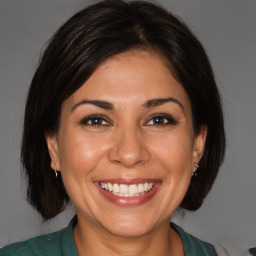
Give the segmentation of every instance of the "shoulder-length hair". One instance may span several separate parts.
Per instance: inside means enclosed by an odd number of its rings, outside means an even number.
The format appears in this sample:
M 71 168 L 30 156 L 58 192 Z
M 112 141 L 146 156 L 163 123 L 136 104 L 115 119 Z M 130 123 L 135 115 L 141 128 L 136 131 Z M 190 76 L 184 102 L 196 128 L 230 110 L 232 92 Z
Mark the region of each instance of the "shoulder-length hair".
M 64 209 L 69 200 L 60 175 L 57 179 L 50 167 L 50 159 L 45 138 L 45 134 L 53 134 L 58 132 L 62 103 L 71 95 L 80 88 L 102 62 L 114 55 L 134 49 L 140 49 L 157 52 L 166 58 L 170 64 L 172 73 L 185 89 L 191 103 L 193 126 L 195 134 L 199 132 L 202 126 L 207 126 L 207 135 L 204 154 L 201 160 L 197 176 L 192 178 L 188 190 L 180 207 L 189 210 L 197 210 L 201 205 L 203 200 L 210 190 L 215 179 L 224 156 L 225 146 L 225 137 L 220 96 L 216 86 L 212 69 L 204 49 L 201 44 L 184 23 L 169 12 L 160 7 L 150 3 L 141 1 L 135 1 L 127 2 L 119 0 L 106 0 L 83 9 L 72 17 L 63 25 L 59 29 L 50 40 L 32 80 L 28 95 L 25 113 L 21 158 L 27 176 L 28 184 L 27 196 L 30 203 L 40 212 L 44 219 L 49 219 L 55 216 Z

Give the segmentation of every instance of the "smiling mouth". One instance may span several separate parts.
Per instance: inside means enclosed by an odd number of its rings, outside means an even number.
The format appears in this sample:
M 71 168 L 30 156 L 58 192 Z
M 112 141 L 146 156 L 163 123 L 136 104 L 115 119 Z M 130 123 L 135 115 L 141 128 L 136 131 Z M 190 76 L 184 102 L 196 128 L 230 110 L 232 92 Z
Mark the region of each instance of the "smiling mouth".
M 136 184 L 128 184 L 130 185 L 125 184 L 121 184 L 106 182 L 99 182 L 101 188 L 110 193 L 116 196 L 123 197 L 132 197 L 141 196 L 148 193 L 155 187 L 155 183 L 148 183 L 148 182 Z
M 131 206 L 132 207 L 141 205 L 149 201 L 154 197 L 162 183 L 162 181 L 157 179 L 142 179 L 116 179 L 96 181 L 94 182 L 96 186 L 105 198 L 117 206 L 122 207 L 127 207 Z

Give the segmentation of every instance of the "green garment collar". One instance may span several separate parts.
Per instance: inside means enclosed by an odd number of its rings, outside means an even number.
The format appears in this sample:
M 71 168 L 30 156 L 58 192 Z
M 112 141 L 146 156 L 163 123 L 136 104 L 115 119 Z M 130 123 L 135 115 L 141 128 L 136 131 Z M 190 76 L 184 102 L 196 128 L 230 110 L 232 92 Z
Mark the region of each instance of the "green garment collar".
M 34 255 L 41 256 L 49 255 L 54 256 L 79 256 L 75 243 L 73 236 L 73 229 L 77 222 L 77 217 L 75 216 L 67 227 L 57 232 L 49 234 L 43 235 L 21 242 L 12 244 L 0 249 L 0 256 L 36 256 Z M 184 248 L 185 256 L 217 256 L 214 247 L 208 243 L 202 241 L 188 234 L 181 228 L 175 224 L 171 222 L 171 227 L 180 235 Z

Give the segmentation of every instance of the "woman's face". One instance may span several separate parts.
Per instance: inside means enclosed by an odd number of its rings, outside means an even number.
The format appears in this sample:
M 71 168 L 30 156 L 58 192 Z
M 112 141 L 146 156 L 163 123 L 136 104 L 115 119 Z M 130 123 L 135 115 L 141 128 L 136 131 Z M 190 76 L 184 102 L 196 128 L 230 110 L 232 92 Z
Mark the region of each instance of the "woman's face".
M 198 163 L 202 155 L 204 144 L 205 134 L 203 130 L 196 138 L 193 132 L 190 102 L 184 89 L 174 78 L 164 61 L 159 55 L 143 51 L 130 51 L 113 57 L 102 64 L 82 86 L 64 102 L 61 114 L 60 128 L 57 135 L 52 137 L 48 136 L 47 141 L 52 161 L 51 165 L 53 169 L 60 170 L 65 187 L 68 194 L 75 205 L 78 217 L 89 227 L 97 228 L 119 236 L 139 236 L 152 231 L 166 223 L 183 199 L 189 185 L 192 174 L 195 170 L 194 163 Z

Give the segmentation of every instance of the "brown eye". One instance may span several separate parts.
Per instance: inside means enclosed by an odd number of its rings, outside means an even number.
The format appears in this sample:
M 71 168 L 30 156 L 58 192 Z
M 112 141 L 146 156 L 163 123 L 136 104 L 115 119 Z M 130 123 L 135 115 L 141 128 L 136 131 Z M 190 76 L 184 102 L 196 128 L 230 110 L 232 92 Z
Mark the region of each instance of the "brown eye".
M 152 118 L 152 123 L 156 125 L 161 125 L 169 123 L 167 122 L 169 121 L 165 118 L 160 116 L 161 117 L 156 117 Z
M 172 116 L 165 114 L 159 114 L 155 115 L 149 119 L 149 121 L 145 124 L 150 126 L 152 125 L 153 126 L 160 126 L 169 125 L 173 125 L 177 124 L 177 122 Z
M 110 125 L 108 121 L 106 121 L 106 120 L 103 116 L 97 115 L 92 115 L 90 116 L 89 116 L 85 118 L 80 122 L 82 125 L 95 126 L 108 126 Z

